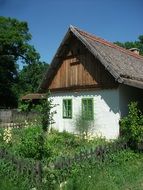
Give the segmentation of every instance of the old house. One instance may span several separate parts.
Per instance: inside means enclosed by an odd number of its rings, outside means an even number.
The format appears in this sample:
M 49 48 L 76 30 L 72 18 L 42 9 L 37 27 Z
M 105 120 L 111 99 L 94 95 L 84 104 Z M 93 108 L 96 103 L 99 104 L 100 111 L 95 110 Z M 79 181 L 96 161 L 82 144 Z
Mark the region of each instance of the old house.
M 61 131 L 66 130 L 73 133 L 75 130 L 74 125 L 74 121 L 77 115 L 82 112 L 86 120 L 92 120 L 94 124 L 94 134 L 104 136 L 108 139 L 113 139 L 119 137 L 119 121 L 121 117 L 127 113 L 127 105 L 132 100 L 136 100 L 142 103 L 143 97 L 143 57 L 137 54 L 139 52 L 134 52 L 120 47 L 72 26 L 71 25 L 58 49 L 52 61 L 50 68 L 43 79 L 39 89 L 40 93 L 46 92 L 49 88 L 51 92 L 51 96 L 53 100 L 53 103 L 57 105 L 55 108 L 57 112 L 54 117 L 55 122 L 54 127 Z

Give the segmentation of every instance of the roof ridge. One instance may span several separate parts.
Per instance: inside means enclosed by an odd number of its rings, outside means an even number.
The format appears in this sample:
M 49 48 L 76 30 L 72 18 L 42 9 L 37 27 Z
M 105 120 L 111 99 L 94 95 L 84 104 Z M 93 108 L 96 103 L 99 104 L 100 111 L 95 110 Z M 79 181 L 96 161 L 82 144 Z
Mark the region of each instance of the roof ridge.
M 80 35 L 82 35 L 92 40 L 96 41 L 112 48 L 115 48 L 121 51 L 122 52 L 134 57 L 138 59 L 143 59 L 143 56 L 142 55 L 138 55 L 134 53 L 129 50 L 124 48 L 112 43 L 113 42 L 110 42 L 101 38 L 96 36 L 96 35 L 89 33 L 78 28 L 73 26 L 74 25 L 70 25 L 70 29 L 74 28 L 78 33 L 79 31 Z

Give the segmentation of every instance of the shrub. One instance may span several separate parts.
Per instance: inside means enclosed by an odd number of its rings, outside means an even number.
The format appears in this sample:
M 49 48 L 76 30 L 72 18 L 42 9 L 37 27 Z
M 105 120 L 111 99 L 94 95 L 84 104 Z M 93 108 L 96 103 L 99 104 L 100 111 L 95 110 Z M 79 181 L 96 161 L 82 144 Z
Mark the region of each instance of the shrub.
M 129 105 L 129 112 L 127 116 L 121 119 L 120 123 L 121 125 L 121 131 L 122 135 L 126 138 L 131 146 L 135 147 L 137 144 L 142 142 L 143 140 L 143 115 L 139 109 L 137 103 L 138 102 L 131 102 Z
M 12 140 L 12 128 L 10 127 L 6 128 L 5 127 L 3 135 L 3 139 L 7 144 L 11 142 Z
M 0 128 L 0 142 L 3 141 L 3 128 Z
M 141 190 L 142 188 L 141 184 L 143 177 L 142 163 L 143 157 L 140 158 L 140 155 L 131 151 L 132 150 L 124 150 L 117 153 L 110 155 L 106 162 L 92 163 L 88 161 L 83 162 L 78 164 L 80 165 L 76 165 L 70 169 L 70 174 L 65 183 L 64 184 L 63 190 L 100 190 L 123 189 L 128 189 L 129 186 L 131 190 L 132 189 L 136 189 Z
M 30 102 L 29 101 L 25 102 L 23 102 L 21 101 L 18 106 L 19 110 L 24 112 L 28 112 L 30 109 Z
M 93 123 L 95 122 L 92 120 L 86 120 L 83 116 L 81 112 L 80 114 L 76 116 L 74 124 L 75 128 L 75 129 L 83 139 L 86 138 L 88 138 L 89 134 L 90 133 L 91 133 L 94 126 Z
M 4 148 L 8 149 L 11 148 L 13 139 L 13 135 L 12 128 L 10 127 L 6 127 L 8 128 L 0 128 L 0 148 Z
M 2 159 L 0 161 L 0 189 L 3 190 L 30 190 L 33 184 L 32 185 L 32 180 L 30 180 L 28 175 L 26 176 L 27 175 L 22 175 L 18 174 L 15 170 L 15 168 L 11 163 L 6 161 Z
M 52 157 L 49 159 L 55 159 L 57 156 L 70 155 L 74 152 L 77 147 L 81 146 L 81 140 L 79 138 L 72 134 L 70 134 L 64 131 L 65 132 L 57 132 L 56 131 L 49 133 L 46 137 L 45 141 L 45 145 L 46 147 L 50 147 L 51 150 L 52 148 Z
M 49 128 L 50 124 L 54 123 L 53 119 L 53 115 L 57 112 L 56 111 L 52 111 L 52 109 L 57 105 L 53 105 L 52 100 L 50 97 L 50 93 L 47 93 L 46 98 L 46 99 L 41 100 L 41 107 L 40 111 L 41 117 L 41 122 L 43 131 L 47 131 Z
M 23 133 L 22 133 L 20 138 L 20 142 L 16 144 L 16 152 L 23 157 L 30 158 L 38 159 L 42 159 L 43 155 L 48 156 L 50 155 L 50 150 L 49 148 L 44 146 L 45 144 L 42 142 L 44 141 L 41 126 L 34 126 L 23 129 Z

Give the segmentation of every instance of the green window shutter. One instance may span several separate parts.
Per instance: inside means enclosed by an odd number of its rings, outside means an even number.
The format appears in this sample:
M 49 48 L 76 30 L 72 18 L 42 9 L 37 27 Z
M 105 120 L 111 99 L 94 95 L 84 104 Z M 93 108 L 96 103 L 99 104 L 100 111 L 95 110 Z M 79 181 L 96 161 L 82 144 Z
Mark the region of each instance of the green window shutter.
M 63 118 L 72 118 L 72 100 L 70 99 L 64 99 L 63 102 Z
M 94 116 L 93 105 L 93 99 L 92 98 L 88 98 L 86 99 L 82 99 L 82 113 L 83 119 L 88 120 L 93 120 Z

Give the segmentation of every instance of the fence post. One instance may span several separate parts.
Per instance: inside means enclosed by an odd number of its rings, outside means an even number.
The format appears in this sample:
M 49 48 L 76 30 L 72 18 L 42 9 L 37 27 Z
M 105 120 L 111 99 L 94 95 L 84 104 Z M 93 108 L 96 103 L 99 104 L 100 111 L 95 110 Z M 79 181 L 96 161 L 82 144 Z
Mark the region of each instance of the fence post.
M 42 165 L 40 161 L 37 161 L 36 164 L 35 168 L 36 180 L 37 185 L 38 184 L 42 182 Z

